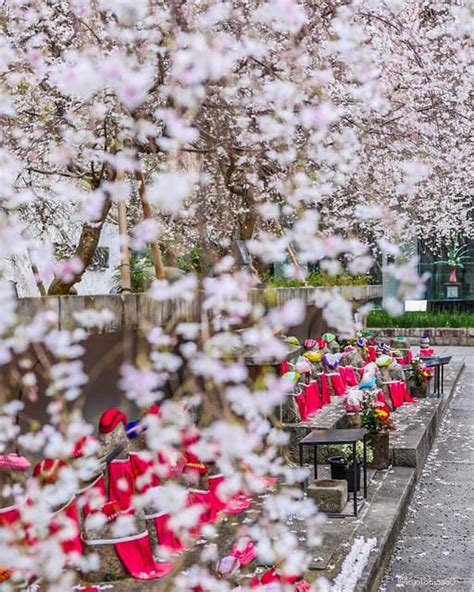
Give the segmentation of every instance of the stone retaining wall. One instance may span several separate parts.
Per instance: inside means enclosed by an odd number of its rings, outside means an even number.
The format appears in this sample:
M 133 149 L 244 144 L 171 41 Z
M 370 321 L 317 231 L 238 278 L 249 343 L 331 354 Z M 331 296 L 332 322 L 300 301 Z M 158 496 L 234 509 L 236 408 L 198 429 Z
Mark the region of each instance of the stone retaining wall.
M 429 335 L 431 344 L 436 345 L 467 346 L 474 346 L 474 328 L 381 328 L 372 328 L 371 326 L 370 331 L 378 334 L 378 338 L 402 336 L 407 337 L 409 341 L 412 345 L 418 345 L 419 338 L 424 335 Z

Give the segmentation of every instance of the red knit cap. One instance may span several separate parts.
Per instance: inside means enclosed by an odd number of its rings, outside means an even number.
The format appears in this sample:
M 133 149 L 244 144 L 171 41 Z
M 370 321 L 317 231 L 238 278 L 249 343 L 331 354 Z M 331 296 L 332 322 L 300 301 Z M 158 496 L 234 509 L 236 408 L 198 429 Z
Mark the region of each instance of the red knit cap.
M 119 423 L 123 423 L 124 427 L 127 423 L 127 419 L 126 415 L 122 412 L 115 408 L 110 408 L 103 413 L 100 419 L 99 426 L 99 431 L 103 434 L 112 432 L 118 425 Z
M 34 468 L 33 473 L 34 477 L 39 478 L 42 482 L 51 484 L 56 482 L 58 478 L 60 470 L 65 467 L 68 466 L 67 462 L 61 459 L 44 459 L 44 460 L 36 464 Z

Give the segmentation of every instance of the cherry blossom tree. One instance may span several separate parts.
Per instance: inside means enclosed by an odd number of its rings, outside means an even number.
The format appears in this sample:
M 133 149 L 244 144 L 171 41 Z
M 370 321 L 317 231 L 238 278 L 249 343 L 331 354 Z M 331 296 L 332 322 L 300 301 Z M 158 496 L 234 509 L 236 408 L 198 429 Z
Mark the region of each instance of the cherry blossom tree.
M 249 348 L 262 362 L 284 357 L 286 349 L 276 334 L 304 320 L 304 307 L 298 300 L 268 311 L 250 302 L 249 293 L 257 278 L 237 268 L 229 253 L 236 237 L 246 241 L 256 263 L 285 263 L 289 247 L 296 249 L 298 264 L 315 263 L 337 274 L 341 257 L 348 256 L 350 273 L 364 273 L 371 267 L 373 247 L 396 257 L 404 240 L 415 236 L 443 242 L 454 230 L 472 234 L 472 203 L 467 192 L 469 13 L 468 5 L 416 0 L 297 2 L 293 0 L 246 1 L 72 0 L 6 0 L 0 5 L 1 161 L 0 261 L 27 255 L 39 284 L 53 277 L 48 293 L 69 294 L 94 256 L 103 224 L 114 217 L 118 203 L 128 205 L 131 242 L 138 247 L 158 241 L 203 245 L 208 266 L 206 278 L 189 274 L 172 283 L 160 276 L 160 254 L 155 252 L 157 277 L 148 294 L 158 301 L 196 301 L 200 307 L 197 323 L 174 319 L 165 327 L 141 328 L 148 347 L 123 365 L 120 388 L 143 414 L 150 454 L 180 455 L 200 428 L 191 452 L 225 474 L 229 497 L 262 493 L 264 478 L 275 475 L 283 485 L 267 497 L 248 530 L 261 558 L 286 574 L 302 575 L 318 538 L 319 519 L 312 504 L 300 492 L 301 471 L 284 463 L 280 450 L 288 443 L 275 412 L 288 390 L 288 384 L 269 372 L 251 381 L 241 353 Z M 20 430 L 17 420 L 24 407 L 10 395 L 0 418 L 2 452 L 19 445 L 24 454 L 71 460 L 77 443 L 95 429 L 83 418 L 84 387 L 89 379 L 81 361 L 86 332 L 111 318 L 107 311 L 78 314 L 74 331 L 54 329 L 54 313 L 39 313 L 26 321 L 18 314 L 12 287 L 1 283 L 0 361 L 8 370 L 13 388 L 48 401 L 48 425 L 38 426 L 30 417 L 21 418 L 30 427 Z M 73 561 L 61 544 L 65 532 L 50 530 L 54 508 L 70 499 L 103 460 L 93 445 L 82 458 L 60 471 L 56 483 L 27 482 L 28 503 L 19 511 L 24 531 L 0 536 L 1 560 L 13 570 L 12 579 L 40 577 L 53 591 L 73 587 L 78 568 L 85 572 L 97 570 L 93 554 Z M 215 527 L 208 527 L 198 565 L 183 571 L 177 561 L 171 576 L 170 590 L 232 590 L 231 583 L 217 578 L 212 566 L 216 558 Z M 177 535 L 187 540 L 200 516 L 186 509 L 184 484 L 165 480 L 154 501 L 171 515 Z M 39 234 L 40 222 L 64 229 L 68 223 L 82 227 L 76 253 L 71 260 L 57 262 L 49 233 Z M 317 300 L 331 326 L 345 334 L 355 331 L 351 308 L 336 291 Z M 404 297 L 419 293 L 424 287 L 414 260 L 390 266 Z M 289 523 L 294 515 L 307 521 L 309 548 L 302 548 Z M 116 538 L 134 530 L 128 514 L 114 524 Z M 133 501 L 137 513 L 151 500 L 139 492 Z M 104 527 L 100 511 L 88 527 Z M 44 391 L 38 388 L 38 374 L 48 383 Z M 158 416 L 148 412 L 156 402 L 161 406 Z M 170 383 L 174 397 L 164 397 Z M 292 265 L 287 274 L 302 273 Z

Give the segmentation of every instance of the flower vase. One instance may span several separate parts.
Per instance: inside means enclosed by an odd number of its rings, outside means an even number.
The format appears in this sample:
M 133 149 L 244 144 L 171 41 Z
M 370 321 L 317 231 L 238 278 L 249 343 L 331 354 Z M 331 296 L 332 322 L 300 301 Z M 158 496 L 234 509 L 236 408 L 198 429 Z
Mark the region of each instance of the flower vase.
M 448 281 L 450 283 L 458 283 L 457 276 L 457 271 L 456 267 L 452 267 Z
M 386 431 L 381 431 L 377 433 L 370 433 L 366 436 L 368 446 L 369 444 L 373 451 L 373 461 L 367 464 L 368 468 L 379 470 L 387 469 L 390 463 L 389 444 L 389 433 Z
M 360 489 L 362 463 L 356 463 L 356 484 L 354 482 L 354 463 L 348 466 L 346 465 L 341 457 L 336 456 L 328 459 L 331 470 L 331 479 L 340 480 L 346 480 L 348 484 L 348 492 L 350 493 L 354 492 L 354 485 L 356 485 L 356 491 Z

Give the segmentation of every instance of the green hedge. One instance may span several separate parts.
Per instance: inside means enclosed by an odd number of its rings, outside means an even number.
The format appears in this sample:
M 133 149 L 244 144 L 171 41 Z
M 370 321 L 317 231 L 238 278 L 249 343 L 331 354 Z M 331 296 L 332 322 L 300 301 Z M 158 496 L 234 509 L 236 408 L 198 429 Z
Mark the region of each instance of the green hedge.
M 313 272 L 306 279 L 307 285 L 311 287 L 352 286 L 359 286 L 368 285 L 372 284 L 370 275 L 358 275 L 354 276 L 346 273 L 343 273 L 333 276 L 325 272 Z M 266 284 L 279 288 L 304 287 L 305 284 L 300 280 L 284 278 L 285 277 L 270 277 L 266 279 Z
M 394 328 L 427 328 L 431 327 L 440 328 L 444 327 L 451 328 L 459 328 L 474 327 L 474 314 L 470 313 L 442 312 L 408 312 L 396 317 L 392 317 L 382 310 L 374 310 L 368 316 L 367 327 Z

